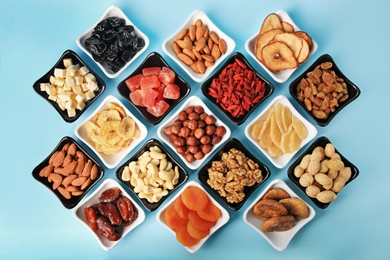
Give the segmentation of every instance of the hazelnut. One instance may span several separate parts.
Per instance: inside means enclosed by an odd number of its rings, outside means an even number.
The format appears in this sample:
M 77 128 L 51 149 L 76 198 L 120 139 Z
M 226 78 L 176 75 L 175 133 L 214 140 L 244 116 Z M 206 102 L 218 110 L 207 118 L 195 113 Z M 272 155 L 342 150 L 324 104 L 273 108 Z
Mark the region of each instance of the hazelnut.
M 198 121 L 194 120 L 190 120 L 188 124 L 188 128 L 191 130 L 196 130 L 198 127 Z
M 203 153 L 203 154 L 207 154 L 211 152 L 212 148 L 213 147 L 209 144 L 206 144 L 202 145 L 201 149 Z
M 202 151 L 199 151 L 194 155 L 195 159 L 200 160 L 204 158 L 204 155 Z
M 224 126 L 218 126 L 215 131 L 215 133 L 218 137 L 222 137 L 226 134 L 226 130 Z
M 216 118 L 212 115 L 207 115 L 204 120 L 207 125 L 211 125 L 215 124 L 216 120 Z
M 185 111 L 188 115 L 194 111 L 194 107 L 192 106 L 190 106 L 186 108 Z
M 198 128 L 205 128 L 206 126 L 205 122 L 202 120 L 198 120 Z
M 178 137 L 174 140 L 174 144 L 176 147 L 180 146 L 184 146 L 186 144 L 186 140 L 182 137 Z
M 190 163 L 196 160 L 195 159 L 195 158 L 193 154 L 191 153 L 187 153 L 185 156 L 186 160 Z
M 216 135 L 213 135 L 212 138 L 212 144 L 218 144 L 220 142 L 221 138 Z
M 191 120 L 199 120 L 199 114 L 198 114 L 194 112 L 192 112 L 192 113 L 188 115 L 188 119 Z
M 187 148 L 187 152 L 194 154 L 198 152 L 199 150 L 199 146 L 188 146 Z
M 164 131 L 166 135 L 170 136 L 172 133 L 172 126 L 169 126 L 165 128 Z
M 171 132 L 176 135 L 179 134 L 181 127 L 177 125 L 172 125 Z
M 201 106 L 199 105 L 194 107 L 194 112 L 200 115 L 203 113 L 204 113 L 204 108 Z
M 204 137 L 205 131 L 205 130 L 201 128 L 197 128 L 194 132 L 194 136 L 198 139 L 200 139 L 203 135 Z
M 190 146 L 193 146 L 198 145 L 199 142 L 197 138 L 196 140 L 196 137 L 192 136 L 190 136 L 186 138 L 186 144 Z
M 190 135 L 191 130 L 187 127 L 183 127 L 180 129 L 179 136 L 186 138 Z
M 183 122 L 181 120 L 177 119 L 173 122 L 173 125 L 179 126 L 181 128 L 183 126 Z
M 180 146 L 176 147 L 176 152 L 179 154 L 184 155 L 185 151 L 185 150 L 184 146 Z
M 211 136 L 215 133 L 216 127 L 211 125 L 207 125 L 206 128 L 206 134 L 209 136 Z
M 169 140 L 173 143 L 178 137 L 176 134 L 172 134 L 169 136 Z
M 200 143 L 205 145 L 206 144 L 210 144 L 211 143 L 211 139 L 210 136 L 206 135 L 205 135 L 200 139 Z
M 182 121 L 185 121 L 186 120 L 188 116 L 186 112 L 185 111 L 181 111 L 178 115 L 178 119 Z
M 208 115 L 209 114 L 202 112 L 204 113 L 200 114 L 200 120 L 204 120 Z

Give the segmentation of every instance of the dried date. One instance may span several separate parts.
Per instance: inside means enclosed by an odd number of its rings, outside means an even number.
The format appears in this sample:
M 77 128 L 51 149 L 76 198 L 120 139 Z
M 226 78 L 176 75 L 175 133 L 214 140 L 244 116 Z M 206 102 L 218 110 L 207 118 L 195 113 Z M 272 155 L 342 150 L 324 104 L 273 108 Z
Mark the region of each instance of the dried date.
M 112 202 L 116 200 L 120 196 L 121 192 L 121 190 L 119 188 L 115 187 L 113 188 L 111 188 L 103 192 L 99 198 L 99 201 L 102 202 Z
M 106 204 L 108 218 L 111 224 L 117 226 L 122 224 L 122 218 L 116 206 L 112 203 L 107 203 L 107 206 Z
M 84 208 L 84 212 L 89 226 L 92 230 L 96 231 L 98 230 L 97 223 L 97 215 L 94 208 L 92 207 L 87 207 L 89 208 Z
M 130 223 L 134 220 L 135 212 L 132 204 L 130 200 L 129 199 L 125 197 L 122 197 L 117 200 L 116 205 L 118 209 L 123 220 Z

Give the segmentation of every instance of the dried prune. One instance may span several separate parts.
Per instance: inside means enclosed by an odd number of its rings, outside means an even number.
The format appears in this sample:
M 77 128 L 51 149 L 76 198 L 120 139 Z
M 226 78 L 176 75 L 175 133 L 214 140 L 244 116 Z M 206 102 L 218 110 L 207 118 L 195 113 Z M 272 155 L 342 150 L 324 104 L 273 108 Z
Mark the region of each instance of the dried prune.
M 121 27 L 125 25 L 125 20 L 123 18 L 115 17 L 109 17 L 111 18 L 107 18 L 107 21 L 111 27 L 115 28 L 116 27 Z
M 89 226 L 90 226 L 91 229 L 95 231 L 98 229 L 97 224 L 97 220 L 98 218 L 95 209 L 92 207 L 87 207 L 89 208 L 84 208 L 84 213 Z
M 115 30 L 109 30 L 105 32 L 102 35 L 102 40 L 106 41 L 111 42 L 115 39 L 116 39 L 117 33 Z
M 89 45 L 88 49 L 91 53 L 96 55 L 99 56 L 105 51 L 106 51 L 107 47 L 107 46 L 104 42 L 100 42 L 98 43 Z
M 108 189 L 103 192 L 99 198 L 99 201 L 102 202 L 112 202 L 119 198 L 120 194 L 121 194 L 121 190 L 117 187 L 113 187 L 113 188 Z
M 99 23 L 98 24 L 94 29 L 94 31 L 101 33 L 111 28 L 110 24 L 108 22 L 106 18 L 105 20 L 104 20 Z
M 128 62 L 129 61 L 135 56 L 136 52 L 129 50 L 127 50 L 123 52 L 121 56 L 121 58 L 124 62 Z
M 117 226 L 122 224 L 122 219 L 120 214 L 116 206 L 112 203 L 107 203 L 106 207 L 107 211 L 108 218 L 111 224 Z

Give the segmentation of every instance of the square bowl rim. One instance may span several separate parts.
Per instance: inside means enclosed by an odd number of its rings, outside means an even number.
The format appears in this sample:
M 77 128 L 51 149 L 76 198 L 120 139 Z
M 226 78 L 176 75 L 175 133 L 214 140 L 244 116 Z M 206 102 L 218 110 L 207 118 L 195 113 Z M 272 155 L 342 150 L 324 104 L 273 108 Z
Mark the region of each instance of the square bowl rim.
M 274 87 L 272 83 L 265 78 L 262 74 L 258 72 L 241 52 L 235 52 L 228 57 L 227 57 L 218 69 L 212 73 L 210 77 L 205 81 L 203 83 L 201 87 L 202 92 L 205 97 L 211 101 L 215 106 L 219 108 L 228 119 L 235 125 L 239 125 L 243 124 L 246 120 L 253 112 L 258 106 L 271 96 L 274 91 Z M 242 61 L 246 65 L 248 69 L 254 72 L 256 76 L 262 80 L 265 84 L 266 89 L 265 94 L 261 100 L 253 106 L 244 114 L 245 115 L 238 117 L 242 119 L 234 119 L 227 111 L 223 110 L 221 106 L 217 104 L 215 98 L 211 97 L 207 92 L 208 86 L 213 80 L 213 79 L 218 77 L 222 71 L 226 68 L 226 66 L 232 63 L 236 58 Z
M 121 96 L 131 103 L 132 106 L 144 117 L 147 122 L 153 125 L 157 125 L 186 97 L 188 96 L 191 91 L 191 88 L 189 84 L 178 74 L 176 70 L 174 70 L 162 56 L 162 55 L 155 51 L 151 52 L 147 56 L 137 68 L 128 76 L 124 79 L 118 84 L 117 89 Z M 156 118 L 156 120 L 152 120 L 148 117 L 145 116 L 140 107 L 135 105 L 129 98 L 128 96 L 124 95 L 121 91 L 121 89 L 125 87 L 125 84 L 126 80 L 136 75 L 136 71 L 137 71 L 143 68 L 148 68 L 150 67 L 145 67 L 145 64 L 154 56 L 158 58 L 164 65 L 165 66 L 172 70 L 175 74 L 175 81 L 177 80 L 187 87 L 184 95 L 175 100 L 176 104 L 172 105 L 170 105 L 169 109 L 160 117 Z
M 246 224 L 255 230 L 273 247 L 278 251 L 283 251 L 288 246 L 291 241 L 299 231 L 315 217 L 316 213 L 313 207 L 311 206 L 304 200 L 299 196 L 281 179 L 275 179 L 267 185 L 261 193 L 256 197 L 252 203 L 248 206 L 243 215 L 243 219 Z M 265 234 L 268 232 L 264 232 L 248 220 L 248 216 L 255 205 L 264 195 L 268 190 L 274 187 L 280 187 L 289 193 L 290 197 L 294 197 L 298 198 L 304 202 L 307 206 L 309 210 L 309 217 L 305 219 L 299 220 L 291 230 L 285 231 L 290 233 L 290 237 L 286 239 L 285 243 L 280 246 L 276 245 L 274 241 Z M 279 232 L 272 232 L 277 236 L 279 235 Z M 261 221 L 263 220 L 258 220 Z
M 259 30 L 259 31 L 252 35 L 245 43 L 245 48 L 248 54 L 278 83 L 283 83 L 287 81 L 295 71 L 298 67 L 299 67 L 304 63 L 306 63 L 313 54 L 317 51 L 318 47 L 318 45 L 315 40 L 311 37 L 312 38 L 313 46 L 306 61 L 305 61 L 296 68 L 292 69 L 287 69 L 283 71 L 277 72 L 272 72 L 263 64 L 259 61 L 258 60 L 251 47 L 252 42 L 255 41 L 255 40 L 259 33 L 260 29 Z M 279 16 L 281 20 L 289 23 L 294 27 L 294 31 L 301 31 L 301 30 L 294 22 L 289 15 L 285 10 L 279 10 L 275 12 L 278 16 Z
M 62 54 L 54 65 L 44 74 L 38 79 L 34 82 L 33 87 L 34 91 L 45 100 L 52 105 L 62 118 L 62 119 L 68 123 L 72 123 L 76 121 L 88 108 L 104 91 L 106 87 L 106 84 L 102 78 L 94 71 L 90 67 L 76 52 L 70 49 L 66 49 Z M 66 56 L 70 56 L 73 60 L 77 60 L 78 64 L 87 68 L 92 75 L 96 78 L 96 82 L 99 88 L 99 91 L 94 92 L 95 96 L 91 100 L 87 101 L 85 107 L 81 110 L 76 110 L 76 116 L 72 117 L 67 116 L 66 110 L 61 110 L 57 103 L 53 101 L 48 99 L 46 92 L 40 90 L 40 83 L 49 83 L 49 81 L 43 82 L 49 76 L 54 76 L 54 69 L 59 67 L 63 67 L 63 61 Z
M 146 34 L 139 29 L 128 17 L 117 5 L 111 4 L 108 8 L 98 20 L 90 27 L 76 39 L 76 43 L 80 49 L 88 55 L 98 66 L 108 78 L 116 78 L 148 48 L 150 44 L 150 41 Z M 125 64 L 121 69 L 114 73 L 112 73 L 99 62 L 97 62 L 93 59 L 92 55 L 86 48 L 84 42 L 83 44 L 83 39 L 90 35 L 99 22 L 100 22 L 107 18 L 113 17 L 109 14 L 113 12 L 117 16 L 124 19 L 126 21 L 126 25 L 132 25 L 137 36 L 143 39 L 146 45 L 139 51 L 127 62 Z
M 169 152 L 158 139 L 154 138 L 150 138 L 140 149 L 117 169 L 115 174 L 118 180 L 124 184 L 132 192 L 148 211 L 152 212 L 159 208 L 163 202 L 188 180 L 189 174 L 185 170 Z M 161 198 L 159 202 L 153 203 L 148 203 L 146 204 L 147 200 L 145 199 L 141 199 L 138 194 L 134 192 L 134 189 L 128 181 L 124 181 L 121 177 L 122 172 L 124 167 L 128 165 L 132 161 L 137 160 L 139 156 L 144 152 L 142 151 L 147 151 L 147 147 L 156 145 L 167 155 L 167 159 L 174 165 L 172 166 L 178 166 L 179 170 L 179 174 L 183 176 L 183 180 L 177 183 L 172 190 L 169 190 L 169 193 Z M 155 204 L 157 207 L 151 207 L 147 205 L 148 204 Z M 156 143 L 153 145 L 150 143 Z
M 163 41 L 162 46 L 163 51 L 184 70 L 194 81 L 199 83 L 205 80 L 219 65 L 222 61 L 234 51 L 236 44 L 234 40 L 230 37 L 215 24 L 206 14 L 206 13 L 200 10 L 194 10 L 186 19 L 180 27 L 171 35 L 167 39 Z M 180 61 L 171 49 L 171 47 L 167 47 L 176 37 L 184 28 L 188 28 L 192 24 L 191 21 L 196 19 L 194 18 L 198 17 L 202 19 L 203 24 L 205 24 L 209 27 L 214 27 L 213 31 L 217 33 L 220 38 L 224 39 L 227 45 L 227 49 L 226 53 L 221 55 L 212 67 L 207 68 L 205 74 L 199 74 L 192 71 L 189 66 Z
M 113 179 L 108 178 L 97 187 L 95 191 L 82 201 L 73 211 L 74 217 L 84 224 L 85 227 L 92 232 L 94 236 L 102 248 L 106 251 L 108 251 L 115 247 L 125 236 L 138 226 L 143 223 L 146 217 L 143 210 L 131 197 L 119 183 Z M 96 196 L 103 191 L 104 186 L 109 186 L 118 187 L 122 192 L 122 196 L 127 197 L 131 201 L 133 205 L 137 210 L 138 215 L 134 222 L 131 223 L 128 227 L 124 227 L 123 232 L 119 240 L 115 241 L 107 241 L 110 245 L 108 246 L 104 245 L 102 241 L 103 237 L 100 236 L 90 228 L 86 222 L 78 215 L 78 211 L 87 204 Z
M 173 115 L 162 123 L 157 130 L 157 134 L 160 139 L 182 160 L 189 169 L 195 170 L 201 167 L 201 166 L 212 153 L 230 137 L 231 133 L 230 129 L 222 120 L 218 118 L 206 104 L 197 96 L 193 95 L 187 98 L 187 99 Z M 176 153 L 176 149 L 166 136 L 164 132 L 164 128 L 169 125 L 173 123 L 173 121 L 177 118 L 178 114 L 182 111 L 187 107 L 188 107 L 191 102 L 195 102 L 202 106 L 207 114 L 212 115 L 216 118 L 216 126 L 224 126 L 226 130 L 225 135 L 221 139 L 219 143 L 213 145 L 212 150 L 207 154 L 200 160 L 196 160 L 190 164 L 183 155 Z
M 74 131 L 75 135 L 93 151 L 99 158 L 107 168 L 112 169 L 116 167 L 126 156 L 130 152 L 139 144 L 146 138 L 148 131 L 146 127 L 134 114 L 130 112 L 127 108 L 119 99 L 112 95 L 106 97 L 95 110 L 81 123 L 76 127 Z M 99 112 L 105 107 L 108 102 L 114 102 L 119 104 L 125 111 L 127 116 L 131 117 L 133 119 L 140 130 L 140 136 L 136 139 L 131 142 L 129 146 L 121 150 L 117 153 L 113 155 L 108 156 L 104 155 L 96 149 L 92 143 L 88 139 L 83 137 L 80 133 L 81 129 L 85 126 L 85 124 L 89 121 Z M 111 157 L 115 156 L 119 157 L 111 163 L 104 157 Z M 121 152 L 122 156 L 118 156 Z

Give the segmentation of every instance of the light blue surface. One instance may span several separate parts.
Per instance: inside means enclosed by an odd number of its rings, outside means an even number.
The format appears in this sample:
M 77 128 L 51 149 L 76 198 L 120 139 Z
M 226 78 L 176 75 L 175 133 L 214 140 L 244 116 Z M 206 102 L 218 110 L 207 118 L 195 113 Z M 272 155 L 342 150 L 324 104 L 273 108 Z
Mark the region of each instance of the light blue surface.
M 389 132 L 389 39 L 388 15 L 390 1 L 381 0 L 361 1 L 314 1 L 310 0 L 280 1 L 255 0 L 247 1 L 232 0 L 216 1 L 199 0 L 175 1 L 105 1 L 101 0 L 67 1 L 38 0 L 33 1 L 0 0 L 0 84 L 2 92 L 0 103 L 1 119 L 0 135 L 2 139 L 0 151 L 1 164 L 0 203 L 0 259 L 40 258 L 49 259 L 67 258 L 122 259 L 200 259 L 206 258 L 247 259 L 381 259 L 390 258 L 389 238 L 390 228 L 389 186 L 390 180 L 388 161 L 390 143 Z M 161 43 L 177 29 L 195 9 L 203 10 L 215 24 L 236 41 L 236 51 L 243 53 L 259 72 L 271 79 L 245 51 L 244 42 L 256 32 L 267 14 L 284 8 L 301 29 L 307 31 L 319 45 L 318 51 L 283 84 L 275 84 L 275 92 L 239 127 L 233 126 L 215 106 L 210 107 L 231 128 L 233 136 L 238 138 L 271 169 L 271 177 L 249 199 L 238 213 L 230 211 L 229 223 L 212 236 L 196 254 L 191 255 L 177 242 L 170 232 L 155 221 L 156 212 L 146 212 L 146 221 L 122 240 L 112 251 L 106 252 L 102 250 L 93 236 L 46 188 L 32 178 L 31 172 L 52 150 L 63 136 L 74 136 L 74 128 L 88 116 L 108 94 L 112 94 L 121 99 L 134 114 L 141 116 L 117 91 L 117 84 L 133 71 L 151 51 L 160 52 L 168 62 L 192 87 L 191 95 L 200 96 L 208 106 L 212 104 L 201 94 L 200 84 L 194 82 L 162 51 Z M 257 233 L 243 222 L 242 214 L 269 182 L 277 178 L 283 179 L 298 194 L 308 201 L 304 195 L 287 177 L 287 167 L 281 170 L 275 168 L 244 136 L 244 128 L 275 96 L 284 94 L 305 117 L 309 118 L 288 93 L 289 83 L 306 69 L 316 58 L 325 53 L 330 54 L 347 77 L 362 90 L 360 97 L 349 105 L 325 128 L 317 126 L 319 136 L 327 136 L 345 156 L 359 168 L 361 174 L 341 192 L 338 199 L 324 211 L 309 202 L 316 210 L 316 217 L 298 233 L 284 252 L 277 252 Z M 112 3 L 118 5 L 139 28 L 149 36 L 151 43 L 149 49 L 144 53 L 116 79 L 108 79 L 89 57 L 76 46 L 75 39 L 92 25 Z M 33 91 L 32 84 L 52 66 L 66 49 L 74 50 L 106 81 L 107 89 L 75 123 L 67 124 L 51 106 Z M 149 128 L 148 138 L 156 137 L 157 126 L 151 126 L 143 120 Z M 114 170 L 106 170 L 104 178 L 115 178 Z M 191 180 L 197 180 L 197 171 L 189 171 Z M 139 148 L 141 144 L 125 158 L 128 158 Z

